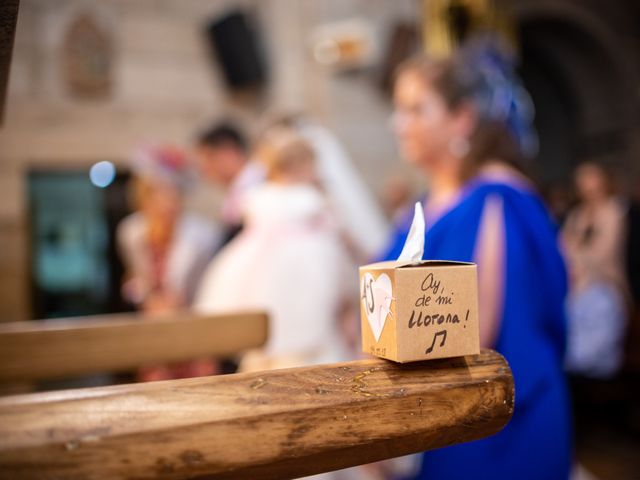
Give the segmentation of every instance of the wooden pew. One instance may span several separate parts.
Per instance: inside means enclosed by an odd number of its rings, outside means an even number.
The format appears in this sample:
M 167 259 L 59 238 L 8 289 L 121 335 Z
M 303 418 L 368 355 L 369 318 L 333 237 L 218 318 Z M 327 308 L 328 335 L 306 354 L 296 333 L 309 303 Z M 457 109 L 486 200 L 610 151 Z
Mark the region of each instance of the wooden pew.
M 225 315 L 197 315 L 186 311 L 157 317 L 147 317 L 135 314 L 123 314 L 53 320 L 6 323 L 0 323 L 0 383 L 57 379 L 102 372 L 115 372 L 135 369 L 143 365 L 188 360 L 204 356 L 219 357 L 229 356 L 245 349 L 258 347 L 264 344 L 267 337 L 268 324 L 266 313 L 253 312 Z
M 402 365 L 379 359 L 255 373 L 209 377 L 6 397 L 0 400 L 0 478 L 41 479 L 48 478 L 65 479 L 160 478 L 269 479 L 292 478 L 328 471 L 486 437 L 500 430 L 510 420 L 514 403 L 514 387 L 510 369 L 502 356 L 487 349 L 481 355 Z

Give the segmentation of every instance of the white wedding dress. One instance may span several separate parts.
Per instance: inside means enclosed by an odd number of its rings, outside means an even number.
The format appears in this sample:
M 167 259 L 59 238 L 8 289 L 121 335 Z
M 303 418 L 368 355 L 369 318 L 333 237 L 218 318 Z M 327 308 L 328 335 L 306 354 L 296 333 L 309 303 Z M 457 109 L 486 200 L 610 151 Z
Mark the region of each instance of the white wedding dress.
M 313 187 L 305 185 L 288 186 L 265 183 L 249 193 L 245 201 L 243 231 L 219 253 L 207 268 L 193 307 L 201 313 L 218 313 L 260 308 L 268 312 L 270 320 L 268 341 L 264 349 L 246 356 L 241 365 L 241 370 L 255 370 L 335 362 L 349 359 L 347 348 L 339 327 L 340 310 L 345 300 L 357 294 L 356 270 L 344 249 L 337 225 L 333 220 L 323 195 Z

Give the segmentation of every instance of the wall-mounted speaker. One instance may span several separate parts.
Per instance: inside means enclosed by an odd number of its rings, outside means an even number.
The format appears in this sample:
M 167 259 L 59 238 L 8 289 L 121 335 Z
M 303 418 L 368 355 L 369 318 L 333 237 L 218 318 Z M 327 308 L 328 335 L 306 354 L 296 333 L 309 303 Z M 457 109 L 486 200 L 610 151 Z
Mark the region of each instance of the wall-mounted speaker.
M 256 88 L 264 85 L 267 75 L 264 61 L 257 32 L 253 27 L 251 20 L 246 13 L 239 11 L 232 11 L 210 22 L 206 29 L 210 45 L 220 65 L 227 83 L 231 88 L 238 89 Z

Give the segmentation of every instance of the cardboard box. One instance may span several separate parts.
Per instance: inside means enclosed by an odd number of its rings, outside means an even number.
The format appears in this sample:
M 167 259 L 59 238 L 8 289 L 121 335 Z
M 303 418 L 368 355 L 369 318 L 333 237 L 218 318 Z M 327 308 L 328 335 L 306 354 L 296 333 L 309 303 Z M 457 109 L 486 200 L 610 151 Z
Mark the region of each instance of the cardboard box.
M 360 267 L 361 323 L 363 352 L 402 363 L 421 360 L 477 354 L 480 350 L 479 339 L 477 277 L 476 264 L 445 261 L 424 261 L 416 262 L 388 261 Z

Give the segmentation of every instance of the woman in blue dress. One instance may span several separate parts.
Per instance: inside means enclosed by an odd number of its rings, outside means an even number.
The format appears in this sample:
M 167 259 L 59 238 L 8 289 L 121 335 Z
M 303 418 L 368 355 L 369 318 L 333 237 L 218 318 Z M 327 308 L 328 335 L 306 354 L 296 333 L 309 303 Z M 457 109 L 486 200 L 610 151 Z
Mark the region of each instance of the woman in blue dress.
M 501 432 L 487 439 L 424 453 L 420 479 L 568 479 L 571 463 L 571 424 L 568 395 L 562 368 L 565 343 L 564 303 L 567 287 L 565 267 L 559 250 L 556 229 L 534 188 L 518 166 L 523 154 L 524 129 L 514 96 L 514 79 L 502 58 L 493 51 L 482 52 L 467 50 L 445 60 L 416 59 L 402 66 L 395 82 L 393 124 L 404 157 L 424 173 L 429 185 L 429 193 L 423 204 L 427 227 L 424 258 L 478 262 L 481 346 L 495 349 L 506 357 L 514 375 L 516 398 L 513 418 Z M 384 259 L 396 259 L 400 253 L 410 227 L 411 211 L 398 227 Z

